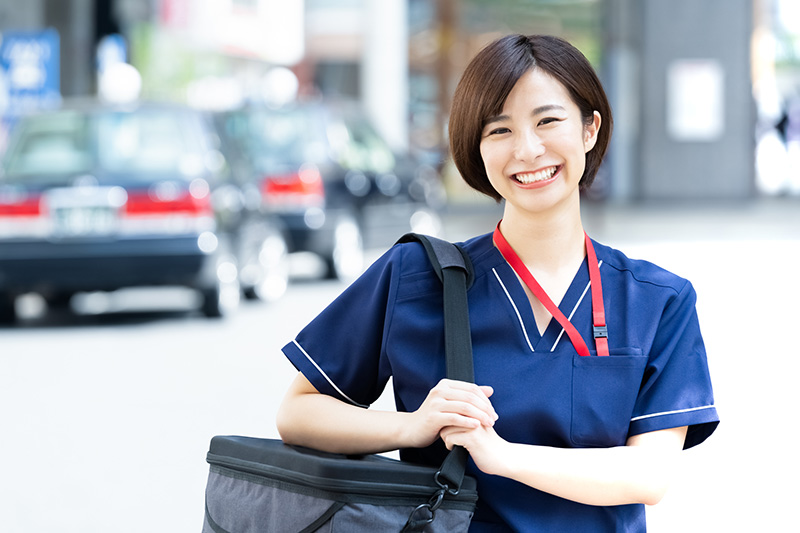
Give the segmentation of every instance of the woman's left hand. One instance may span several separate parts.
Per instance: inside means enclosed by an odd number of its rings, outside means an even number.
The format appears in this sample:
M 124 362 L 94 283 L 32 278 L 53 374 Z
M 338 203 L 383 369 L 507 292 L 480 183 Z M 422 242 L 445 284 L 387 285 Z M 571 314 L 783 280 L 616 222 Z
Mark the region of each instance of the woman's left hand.
M 449 426 L 442 429 L 440 435 L 449 450 L 456 444 L 465 447 L 478 468 L 484 473 L 510 478 L 547 493 L 584 504 L 605 506 L 638 503 L 654 505 L 662 498 L 675 472 L 679 455 L 685 441 L 687 427 L 682 427 L 660 430 L 628 437 L 627 445 L 607 448 L 568 448 L 512 443 L 500 437 L 493 427 L 481 426 L 474 428 Z
M 440 435 L 448 449 L 452 449 L 456 445 L 466 448 L 478 468 L 483 472 L 489 474 L 498 474 L 502 471 L 503 449 L 508 443 L 497 434 L 493 427 L 488 427 L 483 424 L 474 429 L 452 426 L 446 427 L 441 430 Z

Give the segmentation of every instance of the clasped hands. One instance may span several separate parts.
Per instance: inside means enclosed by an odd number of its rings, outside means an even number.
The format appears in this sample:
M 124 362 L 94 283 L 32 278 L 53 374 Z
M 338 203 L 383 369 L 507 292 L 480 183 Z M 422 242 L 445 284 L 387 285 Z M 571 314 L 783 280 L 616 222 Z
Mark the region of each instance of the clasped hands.
M 442 438 L 448 450 L 457 445 L 465 447 L 480 470 L 493 474 L 500 454 L 500 448 L 507 442 L 498 436 L 493 427 L 498 416 L 489 398 L 495 392 L 491 386 L 481 386 L 466 382 L 443 379 L 431 390 L 421 406 L 413 413 L 414 423 L 410 429 L 417 435 L 416 447 L 430 446 L 437 438 Z

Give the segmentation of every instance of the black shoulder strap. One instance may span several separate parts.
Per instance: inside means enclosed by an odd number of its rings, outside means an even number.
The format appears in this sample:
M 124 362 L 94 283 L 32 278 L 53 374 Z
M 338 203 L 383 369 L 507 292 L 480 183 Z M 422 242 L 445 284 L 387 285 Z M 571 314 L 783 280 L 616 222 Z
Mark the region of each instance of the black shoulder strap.
M 446 366 L 446 374 L 449 379 L 474 382 L 474 371 L 468 309 L 467 290 L 474 280 L 474 274 L 469 256 L 458 246 L 447 241 L 421 234 L 409 233 L 400 238 L 397 243 L 418 241 L 424 246 L 430 261 L 443 284 L 444 300 L 444 322 Z M 468 454 L 465 448 L 457 446 L 446 457 L 437 475 L 437 483 L 442 483 L 446 491 L 457 492 L 462 484 Z
M 443 284 L 444 298 L 444 315 L 446 371 L 447 378 L 463 381 L 474 382 L 474 376 L 467 296 L 467 290 L 474 278 L 471 261 L 466 253 L 458 246 L 442 239 L 414 233 L 409 233 L 400 238 L 397 243 L 418 241 L 422 244 L 435 271 Z
M 448 241 L 434 237 L 426 235 L 414 233 L 407 233 L 398 240 L 397 243 L 410 242 L 420 242 L 426 250 L 429 259 L 440 281 L 444 282 L 443 277 L 443 269 L 448 268 L 459 268 L 465 272 L 466 278 L 466 286 L 468 290 L 474 281 L 474 273 L 471 261 L 469 257 L 463 249 L 457 245 Z

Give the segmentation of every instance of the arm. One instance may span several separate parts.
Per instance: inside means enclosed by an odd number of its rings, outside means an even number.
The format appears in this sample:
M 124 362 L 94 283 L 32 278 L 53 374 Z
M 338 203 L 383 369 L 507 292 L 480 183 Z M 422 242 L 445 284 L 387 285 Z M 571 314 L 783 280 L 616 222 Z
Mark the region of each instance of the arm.
M 507 477 L 548 493 L 584 504 L 605 506 L 638 503 L 653 505 L 659 502 L 665 493 L 676 467 L 679 453 L 683 446 L 687 428 L 681 427 L 647 433 L 630 437 L 626 446 L 610 448 L 590 448 L 570 449 L 509 443 L 497 435 L 493 429 L 484 427 L 473 430 L 446 428 L 441 435 L 450 449 L 455 443 L 466 447 L 479 469 L 487 473 Z
M 473 429 L 482 425 L 492 426 L 497 417 L 488 399 L 492 392 L 491 388 L 450 380 L 443 380 L 433 388 L 420 408 L 412 413 L 371 410 L 349 404 L 330 396 L 319 393 L 303 374 L 298 374 L 286 394 L 279 410 L 277 420 L 278 431 L 285 442 L 331 452 L 352 454 L 377 453 L 403 448 L 428 446 L 438 438 L 441 429 L 448 426 L 464 429 Z

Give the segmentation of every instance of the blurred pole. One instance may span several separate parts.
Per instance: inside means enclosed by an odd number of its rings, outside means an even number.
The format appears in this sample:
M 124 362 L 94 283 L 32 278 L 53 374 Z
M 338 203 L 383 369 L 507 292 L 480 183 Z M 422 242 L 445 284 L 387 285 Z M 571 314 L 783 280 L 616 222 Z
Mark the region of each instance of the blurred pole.
M 640 73 L 639 64 L 641 58 L 637 51 L 640 47 L 638 32 L 642 22 L 638 0 L 604 0 L 604 82 L 614 114 L 614 129 L 607 159 L 611 181 L 607 199 L 614 201 L 631 201 L 636 195 L 636 183 L 639 128 L 639 107 L 641 103 L 639 79 Z
M 58 0 L 45 0 L 43 7 L 43 28 L 51 27 L 56 28 L 60 35 L 61 51 L 60 59 L 61 83 L 61 92 L 65 97 L 87 95 L 94 92 L 95 82 L 95 71 L 94 12 L 95 6 L 93 0 L 74 0 L 70 2 L 65 2 Z
M 458 33 L 458 23 L 457 0 L 436 0 L 436 13 L 438 21 L 439 45 L 439 52 L 436 76 L 438 89 L 437 121 L 440 126 L 439 133 L 441 137 L 440 145 L 446 152 L 449 144 L 446 132 L 452 96 L 454 74 L 452 52 Z
M 366 0 L 365 5 L 364 49 L 361 83 L 361 91 L 367 113 L 378 130 L 394 150 L 405 150 L 408 145 L 408 124 L 409 120 L 408 103 L 408 23 L 407 0 Z

